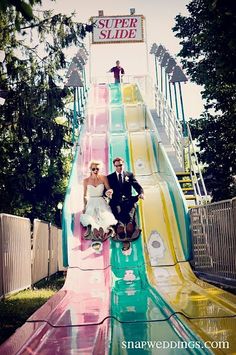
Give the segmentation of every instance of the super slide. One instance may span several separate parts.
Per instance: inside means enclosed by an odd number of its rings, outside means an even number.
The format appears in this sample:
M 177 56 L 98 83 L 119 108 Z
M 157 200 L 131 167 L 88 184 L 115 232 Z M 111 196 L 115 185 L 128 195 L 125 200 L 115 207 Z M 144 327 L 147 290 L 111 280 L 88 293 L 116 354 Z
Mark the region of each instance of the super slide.
M 236 349 L 235 337 L 236 325 L 236 297 L 196 278 L 191 269 L 189 263 L 191 256 L 190 230 L 188 213 L 181 190 L 158 135 L 150 113 L 136 84 L 110 85 L 102 84 L 93 86 L 90 91 L 87 120 L 82 130 L 77 146 L 63 210 L 63 233 L 64 263 L 68 268 L 65 286 L 42 307 L 32 315 L 22 327 L 6 342 L 0 348 L 0 354 L 101 354 L 204 354 L 233 354 Z M 80 215 L 83 207 L 83 178 L 88 175 L 88 164 L 91 159 L 103 160 L 105 174 L 112 171 L 112 159 L 117 156 L 122 156 L 126 162 L 126 169 L 134 172 L 145 191 L 145 199 L 139 203 L 138 217 L 142 232 L 141 237 L 132 244 L 129 256 L 122 253 L 120 243 L 108 240 L 103 243 L 102 253 L 97 254 L 91 246 L 91 242 L 83 240 L 83 230 L 79 222 Z M 221 343 L 230 344 L 223 349 L 216 346 Z

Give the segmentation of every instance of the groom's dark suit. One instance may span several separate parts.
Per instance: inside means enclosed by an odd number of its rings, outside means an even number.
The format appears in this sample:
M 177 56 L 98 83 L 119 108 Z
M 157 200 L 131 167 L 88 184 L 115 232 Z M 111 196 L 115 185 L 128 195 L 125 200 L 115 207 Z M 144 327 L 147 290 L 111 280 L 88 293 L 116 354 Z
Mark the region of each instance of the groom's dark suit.
M 133 173 L 129 172 L 122 172 L 122 178 L 119 182 L 119 177 L 116 172 L 115 172 L 107 176 L 110 187 L 113 191 L 112 199 L 110 201 L 110 206 L 115 217 L 123 223 L 127 223 L 132 222 L 135 216 L 135 211 L 136 205 L 134 204 L 138 201 L 138 196 L 132 196 L 132 186 L 139 195 L 143 193 L 143 189 L 136 179 Z

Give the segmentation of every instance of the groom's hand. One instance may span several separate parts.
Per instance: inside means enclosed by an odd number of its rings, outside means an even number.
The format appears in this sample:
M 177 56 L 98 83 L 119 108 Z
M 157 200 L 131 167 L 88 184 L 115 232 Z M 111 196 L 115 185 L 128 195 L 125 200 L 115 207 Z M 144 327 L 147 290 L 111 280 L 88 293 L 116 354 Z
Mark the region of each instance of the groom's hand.
M 140 199 L 144 200 L 144 194 L 142 193 L 137 197 Z

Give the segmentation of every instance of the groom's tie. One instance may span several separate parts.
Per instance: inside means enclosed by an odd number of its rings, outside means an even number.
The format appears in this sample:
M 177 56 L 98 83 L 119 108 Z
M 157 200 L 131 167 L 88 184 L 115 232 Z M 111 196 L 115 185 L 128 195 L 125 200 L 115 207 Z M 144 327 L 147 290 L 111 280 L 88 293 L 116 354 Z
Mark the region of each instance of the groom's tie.
M 120 186 L 122 186 L 122 175 L 123 174 L 119 173 L 118 178 Z

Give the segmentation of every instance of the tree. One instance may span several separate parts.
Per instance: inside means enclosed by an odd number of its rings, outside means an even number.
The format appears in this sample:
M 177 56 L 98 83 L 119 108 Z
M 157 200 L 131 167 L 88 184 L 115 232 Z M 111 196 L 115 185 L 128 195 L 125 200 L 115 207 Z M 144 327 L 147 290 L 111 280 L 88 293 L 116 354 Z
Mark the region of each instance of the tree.
M 33 9 L 32 6 L 39 4 L 39 5 L 43 4 L 41 0 L 30 0 L 29 3 L 28 3 L 23 0 L 1 0 L 0 5 L 0 12 L 5 13 L 10 9 L 15 9 L 15 14 L 14 18 L 16 29 L 19 30 L 22 17 L 27 21 L 35 20 L 34 19 Z
M 17 17 L 20 13 L 27 21 L 32 20 L 34 16 L 33 14 L 32 5 L 39 4 L 41 5 L 42 1 L 40 0 L 30 0 L 30 4 L 22 0 L 2 0 L 0 4 L 0 11 L 2 12 L 6 12 L 7 10 L 8 9 L 14 7 L 16 11 L 16 12 Z
M 211 192 L 215 201 L 228 198 L 235 196 L 236 190 L 235 178 L 236 174 L 236 122 L 235 118 L 236 114 L 236 71 L 235 67 L 236 55 L 236 4 L 234 0 L 193 0 L 187 6 L 190 16 L 176 16 L 176 24 L 173 30 L 181 41 L 182 48 L 178 55 L 182 58 L 183 66 L 192 80 L 198 84 L 203 86 L 202 97 L 206 100 L 205 111 L 198 120 L 191 119 L 190 124 L 194 137 L 199 141 L 200 151 L 200 159 L 207 164 L 204 173 L 208 190 Z
M 54 119 L 60 115 L 67 115 L 70 121 L 70 113 L 65 111 L 65 100 L 71 92 L 58 85 L 63 82 L 57 71 L 67 67 L 64 50 L 71 45 L 81 46 L 81 41 L 86 34 L 86 24 L 73 22 L 73 17 L 60 14 L 55 15 L 49 11 L 42 12 L 42 18 L 34 18 L 29 21 L 18 14 L 14 8 L 10 7 L 0 13 L 0 39 L 1 47 L 6 53 L 6 62 L 0 65 L 0 84 L 2 89 L 8 93 L 5 104 L 0 107 L 0 195 L 0 211 L 33 218 L 38 218 L 59 223 L 57 208 L 58 202 L 63 201 L 69 170 L 70 152 L 66 137 L 71 135 L 69 126 L 60 126 L 56 124 Z M 17 15 L 20 31 L 16 30 L 15 21 Z

